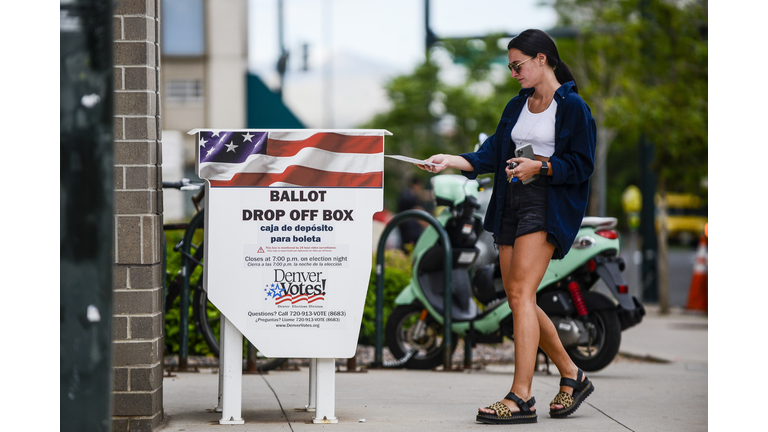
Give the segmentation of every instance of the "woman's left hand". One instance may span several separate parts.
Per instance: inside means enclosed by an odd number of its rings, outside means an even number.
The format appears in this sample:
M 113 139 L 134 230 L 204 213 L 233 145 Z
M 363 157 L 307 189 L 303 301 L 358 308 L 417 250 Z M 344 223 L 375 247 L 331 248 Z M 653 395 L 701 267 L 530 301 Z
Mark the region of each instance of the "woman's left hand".
M 541 161 L 533 160 L 526 158 L 512 158 L 507 161 L 507 166 L 505 170 L 508 178 L 515 177 L 522 181 L 526 180 L 539 173 L 541 166 Z M 513 169 L 508 168 L 510 163 L 517 163 L 517 166 Z

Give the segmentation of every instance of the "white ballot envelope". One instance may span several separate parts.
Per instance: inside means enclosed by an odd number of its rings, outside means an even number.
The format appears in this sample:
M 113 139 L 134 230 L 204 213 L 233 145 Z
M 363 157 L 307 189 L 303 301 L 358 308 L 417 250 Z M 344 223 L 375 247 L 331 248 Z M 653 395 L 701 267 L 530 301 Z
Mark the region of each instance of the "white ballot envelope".
M 421 160 L 405 156 L 399 155 L 383 155 L 386 157 L 395 159 L 410 163 L 431 166 L 438 166 L 438 164 L 426 162 L 425 160 Z

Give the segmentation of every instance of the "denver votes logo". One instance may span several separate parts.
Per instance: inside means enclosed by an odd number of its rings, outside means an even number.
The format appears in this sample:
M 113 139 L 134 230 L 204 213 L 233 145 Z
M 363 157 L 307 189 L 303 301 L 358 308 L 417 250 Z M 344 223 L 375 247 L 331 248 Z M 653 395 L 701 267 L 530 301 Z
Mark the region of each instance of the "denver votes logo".
M 308 304 L 323 300 L 326 293 L 326 279 L 321 278 L 322 272 L 315 271 L 303 272 L 305 271 L 287 272 L 281 269 L 274 269 L 274 282 L 266 285 L 264 289 L 266 295 L 265 300 L 272 299 L 275 301 L 275 305 L 282 305 L 295 304 L 301 302 L 305 302 Z

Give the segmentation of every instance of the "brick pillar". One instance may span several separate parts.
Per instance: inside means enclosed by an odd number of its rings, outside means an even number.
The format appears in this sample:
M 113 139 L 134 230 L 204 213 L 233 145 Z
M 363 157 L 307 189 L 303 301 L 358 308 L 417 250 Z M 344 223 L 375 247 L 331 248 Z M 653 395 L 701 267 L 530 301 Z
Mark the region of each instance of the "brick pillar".
M 162 191 L 159 92 L 160 55 L 159 42 L 160 0 L 122 0 L 116 3 L 114 18 L 115 112 L 114 140 L 115 240 L 113 341 L 113 431 L 150 431 L 162 423 L 163 332 L 164 326 L 163 306 L 162 229 Z

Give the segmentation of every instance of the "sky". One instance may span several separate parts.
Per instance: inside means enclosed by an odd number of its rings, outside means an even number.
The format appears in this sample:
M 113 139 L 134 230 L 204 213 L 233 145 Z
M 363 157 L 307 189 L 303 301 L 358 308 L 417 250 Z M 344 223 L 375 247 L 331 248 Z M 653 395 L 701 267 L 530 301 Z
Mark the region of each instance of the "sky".
M 324 55 L 328 49 L 349 52 L 400 68 L 410 68 L 424 57 L 425 0 L 283 0 L 283 25 L 284 45 L 292 54 L 292 63 L 298 68 L 300 61 L 302 44 L 309 44 L 313 56 Z M 480 35 L 492 32 L 516 32 L 531 28 L 547 29 L 553 27 L 557 19 L 554 10 L 548 6 L 537 6 L 540 0 L 430 0 L 430 28 L 440 37 L 452 37 Z M 279 53 L 278 28 L 278 0 L 249 0 L 250 33 L 249 38 L 249 62 L 252 69 L 273 68 Z
M 310 128 L 353 128 L 389 107 L 382 85 L 387 78 L 408 72 L 425 58 L 425 0 L 283 0 L 283 45 L 290 53 L 288 67 L 283 84 L 285 104 Z M 430 0 L 430 28 L 439 37 L 464 37 L 498 32 L 515 33 L 530 28 L 550 29 L 557 21 L 552 7 L 538 5 L 538 0 Z M 279 87 L 280 80 L 276 68 L 279 52 L 278 0 L 249 0 L 248 65 L 250 72 L 258 74 L 274 91 Z M 303 44 L 309 44 L 308 71 L 303 71 Z

